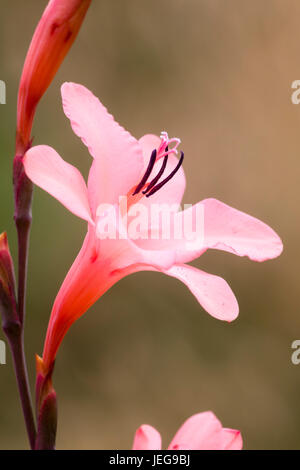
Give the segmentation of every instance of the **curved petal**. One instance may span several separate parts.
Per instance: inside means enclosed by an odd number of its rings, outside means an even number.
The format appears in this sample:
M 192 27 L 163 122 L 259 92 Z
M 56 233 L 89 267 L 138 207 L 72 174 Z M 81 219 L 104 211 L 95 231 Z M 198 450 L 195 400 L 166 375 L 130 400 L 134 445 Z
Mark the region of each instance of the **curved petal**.
M 243 441 L 242 436 L 240 431 L 226 428 L 225 427 L 222 431 L 221 437 L 222 445 L 222 449 L 227 450 L 241 450 L 243 446 Z
M 231 207 L 215 199 L 207 199 L 201 202 L 204 206 L 205 226 L 205 236 L 204 244 L 209 248 L 219 249 L 230 252 L 239 256 L 248 256 L 251 260 L 258 261 L 263 261 L 274 258 L 280 255 L 283 249 L 281 240 L 277 234 L 267 225 L 261 221 L 245 213 Z
M 141 270 L 153 270 L 160 271 L 170 267 L 174 261 L 172 252 L 157 252 L 139 249 L 132 241 L 125 238 L 120 238 L 118 233 L 116 239 L 105 238 L 101 239 L 97 238 L 95 227 L 89 226 L 89 230 L 82 247 L 77 257 L 67 275 L 56 297 L 51 314 L 44 347 L 43 358 L 46 369 L 50 367 L 55 359 L 57 351 L 65 335 L 73 323 L 80 317 L 111 287 L 125 276 Z
M 137 140 L 116 122 L 113 117 L 95 96 L 88 89 L 81 85 L 73 83 L 64 83 L 61 90 L 62 94 L 64 112 L 70 120 L 73 131 L 78 135 L 89 150 L 94 159 L 88 184 L 93 212 L 100 202 L 109 203 L 115 203 L 120 195 L 126 195 L 130 188 L 137 184 L 143 167 L 143 161 L 142 150 Z
M 216 449 L 219 444 L 219 434 L 222 430 L 222 426 L 220 422 L 212 412 L 202 412 L 194 415 L 187 419 L 179 429 L 172 440 L 168 448 L 170 450 L 185 450 L 209 450 Z
M 192 416 L 183 424 L 174 437 L 168 449 L 171 450 L 223 450 L 227 449 L 226 437 L 224 440 L 224 433 L 227 437 L 227 431 L 232 431 L 232 433 L 238 433 L 238 431 L 230 430 L 223 430 L 222 425 L 213 412 L 204 412 Z M 242 444 L 240 440 L 238 444 Z
M 164 273 L 176 278 L 184 283 L 193 294 L 204 309 L 215 318 L 230 322 L 237 318 L 239 311 L 238 303 L 231 289 L 225 280 L 217 276 L 205 272 L 191 266 L 182 264 L 180 265 L 175 265 L 169 269 L 164 271 Z
M 129 240 L 113 240 L 109 239 L 97 240 L 94 228 L 90 227 L 82 248 L 66 277 L 55 300 L 48 327 L 44 349 L 43 358 L 46 369 L 50 368 L 56 356 L 57 351 L 64 337 L 71 325 L 93 305 L 108 289 L 125 276 L 140 271 L 158 271 L 178 279 L 185 283 L 205 310 L 214 317 L 221 320 L 232 321 L 238 316 L 238 304 L 229 286 L 222 278 L 209 274 L 187 265 L 173 265 L 172 252 L 158 252 L 139 249 Z
M 63 204 L 66 208 L 79 217 L 93 223 L 89 206 L 88 195 L 86 184 L 80 172 L 73 166 L 63 160 L 55 150 L 48 146 L 36 146 L 27 151 L 24 157 L 23 162 L 27 176 L 37 185 L 46 191 Z
M 209 248 L 226 251 L 239 256 L 246 256 L 255 261 L 263 261 L 274 258 L 280 255 L 283 249 L 281 239 L 270 227 L 261 221 L 249 215 L 231 207 L 215 199 L 206 199 L 181 212 L 175 213 L 171 223 L 171 237 L 164 241 L 160 227 L 158 229 L 159 236 L 157 240 L 149 238 L 139 244 L 146 249 L 165 249 L 167 242 L 176 252 L 176 263 L 189 262 L 198 257 Z M 175 238 L 173 233 L 181 233 L 185 235 Z
M 90 227 L 80 251 L 69 271 L 56 297 L 52 310 L 47 330 L 43 354 L 43 360 L 45 364 L 45 369 L 49 370 L 55 359 L 59 347 L 64 337 L 72 324 L 92 306 L 100 296 L 106 292 L 121 276 L 110 277 L 108 260 L 102 260 L 101 266 L 95 243 L 94 229 Z
M 161 435 L 156 429 L 149 425 L 143 425 L 136 431 L 135 435 L 132 450 L 161 450 Z
M 204 213 L 203 206 L 199 205 L 195 206 L 197 210 L 187 210 L 178 212 L 178 204 L 159 202 L 156 206 L 155 204 L 146 206 L 143 200 L 140 201 L 143 206 L 133 206 L 128 213 L 129 215 L 137 209 L 137 218 L 132 220 L 129 216 L 127 222 L 135 227 L 140 220 L 141 231 L 136 236 L 136 244 L 145 250 L 157 250 L 162 252 L 166 250 L 173 251 L 175 263 L 188 262 L 200 256 L 206 249 L 203 244 L 204 236 Z
M 148 164 L 151 154 L 154 149 L 158 149 L 161 143 L 161 139 L 157 135 L 151 134 L 146 134 L 139 139 L 139 142 L 141 146 L 143 154 L 144 166 L 146 168 Z
M 215 199 L 206 199 L 177 215 L 177 223 L 180 223 L 183 217 L 190 213 L 194 212 L 201 207 L 204 215 L 204 237 L 200 237 L 198 247 L 197 242 L 192 250 L 187 250 L 186 254 L 182 253 L 181 261 L 188 262 L 202 254 L 207 248 L 221 250 L 229 252 L 239 256 L 247 256 L 254 261 L 263 261 L 274 258 L 280 255 L 283 248 L 281 240 L 277 234 L 267 225 L 261 221 L 245 213 L 231 207 Z
M 113 206 L 109 205 L 109 207 L 101 213 L 97 213 L 97 221 L 95 233 L 95 242 L 99 247 L 102 259 L 106 258 L 110 259 L 111 271 L 125 269 L 133 265 L 148 265 L 158 270 L 168 269 L 173 265 L 175 260 L 173 251 L 167 249 L 163 251 L 159 250 L 152 250 L 144 249 L 134 242 L 136 241 L 131 238 L 131 226 L 126 225 L 120 213 L 117 205 Z

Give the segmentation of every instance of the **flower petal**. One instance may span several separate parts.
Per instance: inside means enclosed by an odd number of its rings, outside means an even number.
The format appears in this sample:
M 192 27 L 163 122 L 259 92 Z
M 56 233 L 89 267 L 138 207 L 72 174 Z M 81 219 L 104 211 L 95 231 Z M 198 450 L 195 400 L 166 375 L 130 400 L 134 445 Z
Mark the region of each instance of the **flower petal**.
M 142 425 L 136 432 L 134 439 L 132 450 L 161 450 L 161 436 L 159 432 L 153 427 L 149 425 Z
M 251 260 L 258 261 L 263 261 L 274 258 L 280 255 L 282 251 L 282 242 L 278 235 L 267 225 L 261 221 L 245 213 L 231 207 L 215 199 L 207 199 L 201 202 L 204 206 L 205 228 L 205 238 L 204 243 L 207 247 L 224 250 L 241 256 L 248 256 Z
M 220 422 L 212 412 L 205 412 L 196 414 L 187 419 L 177 432 L 171 442 L 168 448 L 170 450 L 209 450 L 216 449 L 216 444 L 219 445 L 219 434 L 222 430 L 222 426 Z
M 245 213 L 231 207 L 215 199 L 207 199 L 202 201 L 176 216 L 178 224 L 188 212 L 195 212 L 199 207 L 203 207 L 204 221 L 204 237 L 199 237 L 199 246 L 195 245 L 195 249 L 187 250 L 186 254 L 182 253 L 181 262 L 188 262 L 196 258 L 208 248 L 221 250 L 229 252 L 239 256 L 248 256 L 251 260 L 258 261 L 263 261 L 274 258 L 280 255 L 282 251 L 282 242 L 278 235 L 267 225 L 261 221 Z
M 243 446 L 243 440 L 240 431 L 226 428 L 225 427 L 222 431 L 221 439 L 222 441 L 222 448 L 225 450 L 241 450 Z
M 161 139 L 157 135 L 151 134 L 146 134 L 139 139 L 139 142 L 142 148 L 144 163 L 144 167 L 146 168 L 148 164 L 151 154 L 154 149 L 158 149 L 161 143 Z
M 140 249 L 130 240 L 125 238 L 109 239 L 111 238 L 98 239 L 95 228 L 90 225 L 87 236 L 79 253 L 68 273 L 58 293 L 53 306 L 47 331 L 43 355 L 46 369 L 50 368 L 56 356 L 57 351 L 65 335 L 73 323 L 81 316 L 111 287 L 125 276 L 141 270 L 151 270 L 161 271 L 170 267 L 173 263 L 173 253 L 166 251 L 162 253 Z
M 237 301 L 231 289 L 225 280 L 217 276 L 205 272 L 191 266 L 182 264 L 180 265 L 176 265 L 167 270 L 164 271 L 164 273 L 176 278 L 184 283 L 194 295 L 203 308 L 212 316 L 220 320 L 224 320 L 230 322 L 238 317 L 239 309 Z
M 130 188 L 137 184 L 143 167 L 142 149 L 137 140 L 116 122 L 113 117 L 95 96 L 88 89 L 81 85 L 73 83 L 64 83 L 61 90 L 62 94 L 64 112 L 70 120 L 73 131 L 80 137 L 82 141 L 88 148 L 90 153 L 94 158 L 88 185 L 92 200 L 93 212 L 99 203 L 115 203 L 120 195 L 126 195 Z
M 79 217 L 93 223 L 88 200 L 88 194 L 86 184 L 80 172 L 73 166 L 63 160 L 55 150 L 48 146 L 36 146 L 27 151 L 23 160 L 24 165 L 27 176 L 37 185 L 49 193 L 63 204 L 66 208 Z
M 168 449 L 171 450 L 222 450 L 229 449 L 230 445 L 227 440 L 228 431 L 232 432 L 233 437 L 238 431 L 231 430 L 224 430 L 221 423 L 212 412 L 204 412 L 192 416 L 183 424 L 174 437 Z M 240 448 L 241 440 L 238 439 L 238 444 L 235 448 Z M 231 448 L 234 450 L 235 446 Z
M 277 234 L 267 225 L 261 221 L 247 214 L 237 210 L 215 199 L 206 199 L 181 212 L 166 212 L 163 219 L 159 225 L 149 224 L 148 229 L 136 243 L 145 249 L 159 250 L 172 249 L 176 254 L 176 263 L 187 263 L 197 258 L 208 249 L 217 249 L 229 252 L 239 256 L 246 256 L 255 261 L 263 261 L 279 256 L 283 248 L 281 240 Z M 169 219 L 170 231 L 166 231 L 166 223 Z

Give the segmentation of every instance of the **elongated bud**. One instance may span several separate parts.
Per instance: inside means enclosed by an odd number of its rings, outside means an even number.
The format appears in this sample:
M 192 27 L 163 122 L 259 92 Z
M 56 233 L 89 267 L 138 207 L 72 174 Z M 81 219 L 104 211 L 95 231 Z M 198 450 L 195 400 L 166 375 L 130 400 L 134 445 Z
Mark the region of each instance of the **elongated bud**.
M 0 306 L 3 328 L 6 333 L 13 332 L 14 329 L 19 330 L 20 324 L 16 308 L 15 285 L 15 280 L 13 263 L 10 252 L 6 233 L 2 233 L 0 236 Z
M 51 450 L 55 449 L 56 434 L 57 426 L 57 400 L 55 391 L 52 384 L 52 377 L 53 369 L 46 371 L 44 365 L 42 358 L 36 355 L 36 367 L 37 371 L 36 388 L 36 401 L 37 423 L 37 433 L 35 449 L 38 450 Z
M 88 8 L 92 0 L 50 0 L 35 31 L 28 51 L 23 69 L 20 85 L 18 99 L 17 128 L 16 155 L 23 155 L 30 145 L 30 137 L 36 106 L 50 84 L 64 58 L 68 52 L 78 33 Z
M 8 295 L 15 297 L 15 281 L 14 268 L 12 259 L 9 248 L 7 236 L 6 231 L 0 235 L 0 281 L 4 289 Z

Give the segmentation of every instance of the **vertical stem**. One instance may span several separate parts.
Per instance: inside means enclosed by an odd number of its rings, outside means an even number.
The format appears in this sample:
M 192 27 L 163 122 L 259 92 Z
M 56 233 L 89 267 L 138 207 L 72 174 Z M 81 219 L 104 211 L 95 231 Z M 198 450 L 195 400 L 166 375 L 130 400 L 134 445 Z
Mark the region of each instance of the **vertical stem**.
M 24 351 L 23 334 L 21 324 L 19 327 L 8 330 L 4 330 L 8 339 L 12 353 L 15 373 L 17 381 L 19 392 L 22 408 L 31 449 L 35 448 L 36 431 L 35 426 L 32 404 L 27 370 Z
M 29 240 L 31 224 L 31 216 L 28 216 L 25 220 L 24 216 L 22 219 L 18 218 L 17 217 L 15 221 L 17 230 L 18 240 L 18 311 L 20 323 L 24 326 L 25 314 L 26 288 L 27 282 L 27 274 L 28 256 Z
M 15 204 L 15 209 L 14 218 L 17 230 L 18 238 L 18 300 L 17 304 L 18 314 L 18 326 L 14 325 L 14 328 L 6 330 L 6 334 L 9 340 L 14 362 L 14 365 L 24 417 L 31 449 L 35 448 L 36 431 L 32 405 L 26 360 L 24 350 L 24 343 L 23 339 L 24 333 L 25 309 L 26 295 L 27 266 L 28 256 L 29 239 L 31 223 L 32 218 L 31 213 L 33 186 L 31 182 L 27 177 L 24 170 L 22 159 L 22 155 L 17 155 L 14 160 L 13 173 Z
M 33 185 L 26 175 L 24 169 L 22 160 L 24 156 L 17 155 L 14 160 L 13 169 L 15 208 L 14 218 L 18 235 L 18 305 L 19 319 L 22 326 L 25 319 L 26 284 L 27 276 L 27 269 L 28 251 L 30 230 L 32 217 L 31 212 L 33 189 Z

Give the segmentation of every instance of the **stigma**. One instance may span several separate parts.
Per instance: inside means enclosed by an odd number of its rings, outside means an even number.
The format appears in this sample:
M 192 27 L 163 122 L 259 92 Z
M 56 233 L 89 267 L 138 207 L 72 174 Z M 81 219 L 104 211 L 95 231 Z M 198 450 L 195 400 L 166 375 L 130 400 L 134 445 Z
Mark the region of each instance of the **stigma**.
M 157 154 L 157 159 L 159 159 L 171 154 L 176 154 L 177 156 L 178 152 L 177 147 L 181 144 L 181 140 L 180 139 L 175 137 L 170 139 L 167 132 L 163 131 L 160 135 L 161 143 L 158 149 Z

